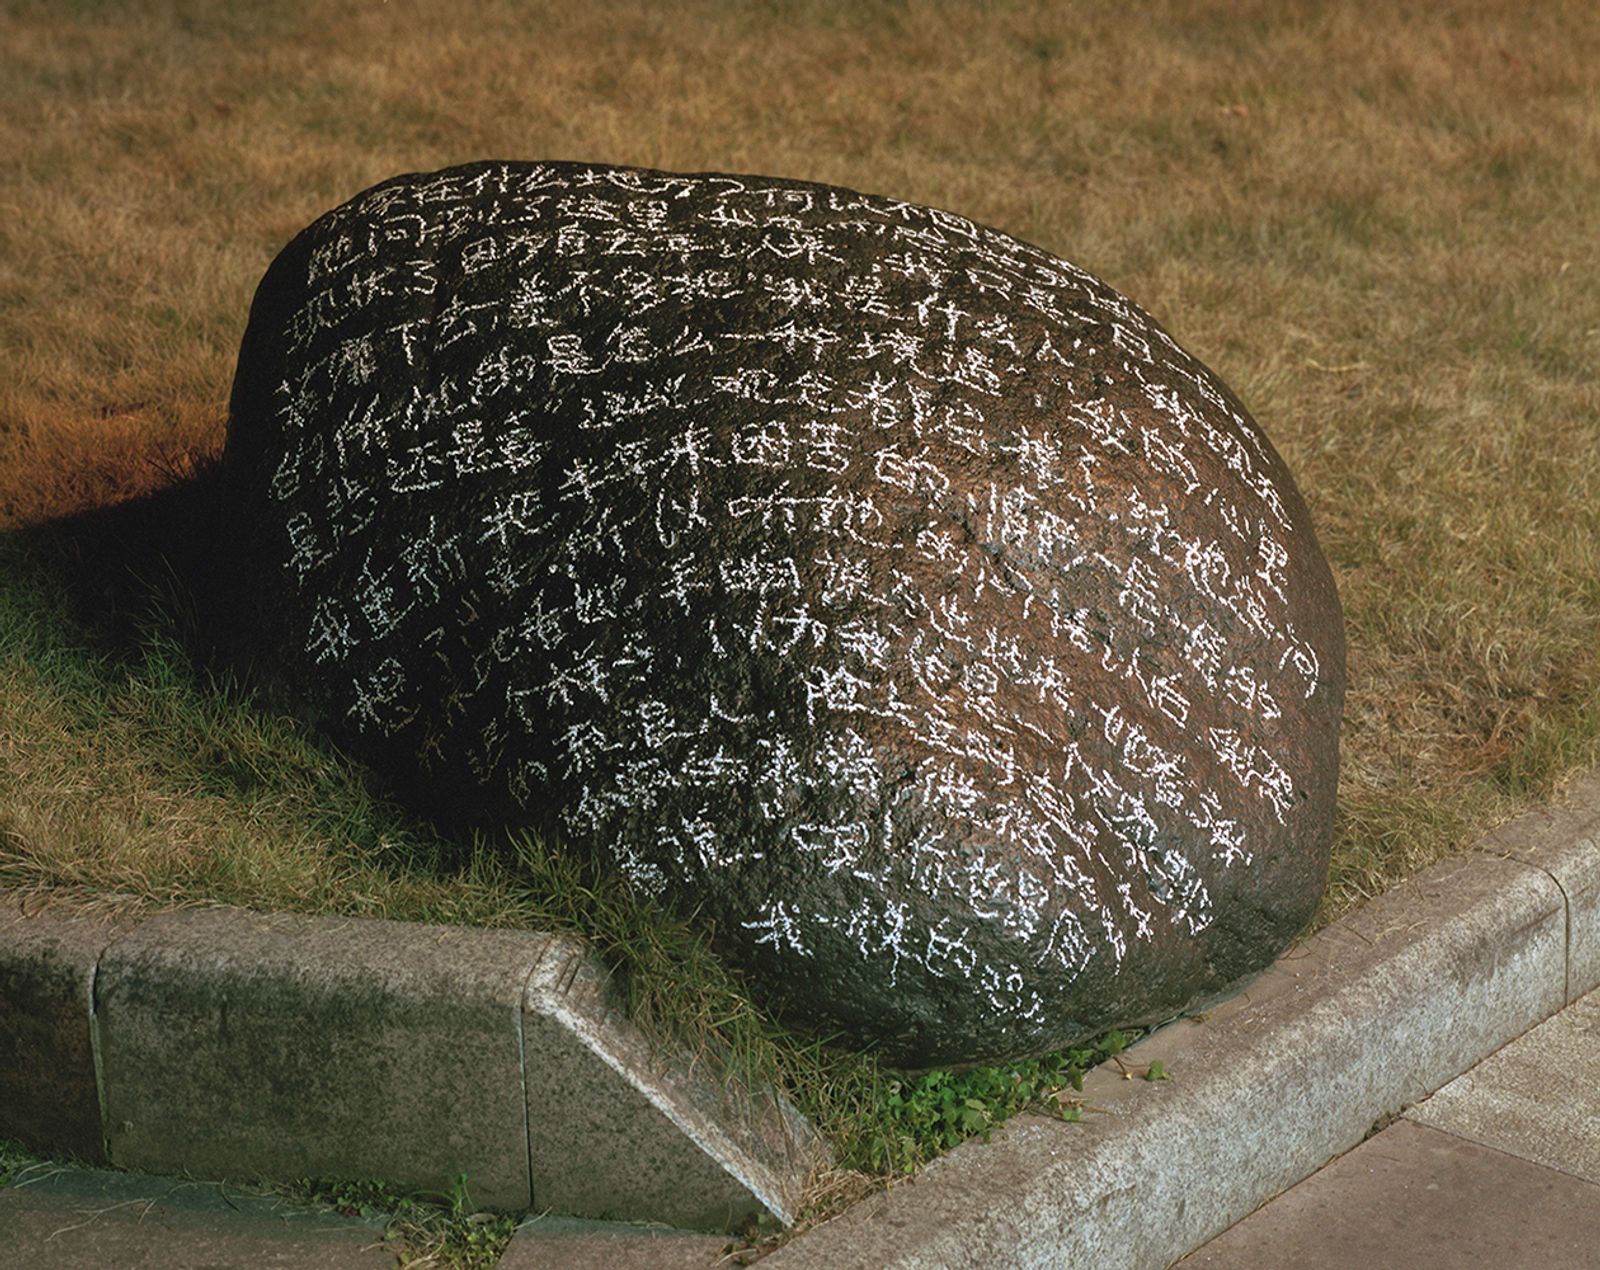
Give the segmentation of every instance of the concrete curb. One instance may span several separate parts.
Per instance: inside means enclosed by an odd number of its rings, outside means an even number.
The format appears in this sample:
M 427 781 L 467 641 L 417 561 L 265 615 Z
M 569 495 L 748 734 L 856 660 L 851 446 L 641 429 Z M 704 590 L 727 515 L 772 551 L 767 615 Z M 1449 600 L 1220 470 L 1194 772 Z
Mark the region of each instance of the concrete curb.
M 1077 1125 L 1020 1116 L 985 1144 L 971 1141 L 935 1162 L 914 1180 L 862 1203 L 792 1241 L 765 1262 L 775 1270 L 988 1267 L 1165 1267 L 1361 1140 L 1376 1120 L 1426 1096 L 1600 982 L 1600 777 L 1590 776 L 1572 788 L 1562 805 L 1527 814 L 1490 835 L 1473 850 L 1433 867 L 1307 941 L 1201 1022 L 1178 1022 L 1133 1047 L 1123 1060 L 1131 1080 L 1103 1067 L 1085 1081 L 1090 1111 Z M 1171 1074 L 1166 1081 L 1136 1079 L 1156 1060 Z
M 809 1127 L 772 1091 L 737 1088 L 659 1054 L 608 1001 L 605 974 L 575 940 L 542 934 L 220 909 L 181 910 L 123 922 L 49 909 L 26 915 L 14 904 L 0 907 L 0 1133 L 40 1149 L 150 1173 L 277 1181 L 306 1177 L 383 1178 L 400 1186 L 446 1193 L 464 1172 L 473 1203 L 515 1210 L 552 1206 L 577 1215 L 722 1231 L 764 1212 L 789 1222 L 822 1148 Z
M 1414 1103 L 1600 982 L 1600 774 L 1574 785 L 1561 805 L 1531 812 L 1318 934 L 1202 1020 L 1176 1023 L 1127 1051 L 1127 1076 L 1101 1068 L 1085 1082 L 1091 1110 L 1079 1124 L 1018 1117 L 986 1144 L 968 1142 L 906 1182 L 801 1235 L 766 1259 L 777 1270 L 817 1267 L 1166 1266 L 1361 1140 L 1376 1120 Z M 141 998 L 140 975 L 191 956 L 197 936 L 172 934 L 185 923 L 231 922 L 278 929 L 283 983 L 304 983 L 308 963 L 326 967 L 330 949 L 295 958 L 318 919 L 196 912 L 127 923 L 80 917 L 65 925 L 0 911 L 0 1133 L 85 1157 L 146 1167 L 174 1167 L 179 1157 L 140 1156 L 144 1120 L 191 1115 L 195 1104 L 144 1107 L 130 1117 L 118 1065 L 140 1068 L 143 1040 L 117 1016 Z M 484 936 L 483 963 L 517 981 L 507 1014 L 526 1012 L 552 987 L 549 937 L 413 927 L 391 948 L 381 922 L 343 922 L 343 937 L 365 947 L 354 982 L 383 984 L 397 949 L 417 949 L 419 930 L 437 942 L 441 983 L 479 958 L 465 946 Z M 620 1021 L 583 1003 L 593 984 L 560 998 L 590 1022 L 564 1031 L 580 1047 L 629 1050 L 605 1038 Z M 267 1121 L 264 1132 L 289 1151 L 321 1132 L 314 1115 L 306 1125 Z M 750 1132 L 721 1119 L 701 1153 L 715 1162 Z M 703 1112 L 667 1109 L 644 1094 L 642 1112 L 684 1130 Z M 741 1183 L 759 1191 L 772 1138 Z M 264 954 L 235 953 L 236 973 L 258 973 Z M 207 977 L 230 983 L 213 964 L 202 973 L 184 972 L 188 992 Z M 367 1174 L 391 1174 L 383 1156 L 362 1156 Z M 293 1091 L 317 1108 L 325 1105 L 314 1083 Z M 682 1178 L 658 1163 L 652 1169 L 670 1191 Z M 1134 1080 L 1159 1060 L 1170 1080 Z M 704 1090 L 690 1088 L 681 1105 L 704 1108 Z M 506 939 L 538 942 L 542 950 L 499 948 Z M 525 1195 L 511 1170 L 505 1201 Z M 383 1017 L 403 1024 L 404 999 Z M 538 1160 L 538 1143 L 524 1136 L 522 1150 Z M 413 1101 L 425 1108 L 433 1094 L 413 1090 Z M 374 1140 L 398 1134 L 380 1120 Z M 795 1132 L 784 1114 L 777 1137 Z

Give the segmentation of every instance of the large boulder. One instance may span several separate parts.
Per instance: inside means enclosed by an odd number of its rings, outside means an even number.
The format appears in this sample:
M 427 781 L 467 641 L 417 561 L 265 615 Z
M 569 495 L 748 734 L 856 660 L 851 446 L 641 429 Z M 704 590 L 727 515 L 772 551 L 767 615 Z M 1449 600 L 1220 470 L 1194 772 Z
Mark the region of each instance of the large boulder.
M 225 461 L 229 512 L 270 659 L 329 731 L 434 812 L 533 826 L 620 869 L 637 889 L 704 914 L 723 947 L 793 1016 L 871 1043 L 906 1067 L 993 1060 L 1056 1048 L 1105 1028 L 1168 1016 L 1262 968 L 1308 920 L 1326 882 L 1345 648 L 1335 586 L 1284 464 L 1230 392 L 1132 303 L 1045 251 L 949 213 L 817 184 L 584 165 L 492 162 L 388 180 L 322 217 L 290 243 L 259 286 L 240 356 Z

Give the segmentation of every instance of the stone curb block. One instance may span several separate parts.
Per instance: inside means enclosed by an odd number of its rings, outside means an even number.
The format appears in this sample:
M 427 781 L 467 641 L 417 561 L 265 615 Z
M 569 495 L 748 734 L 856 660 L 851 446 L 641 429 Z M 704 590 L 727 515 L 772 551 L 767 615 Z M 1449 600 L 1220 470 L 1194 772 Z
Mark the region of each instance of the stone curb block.
M 1600 990 L 1581 998 L 1473 1066 L 1424 1101 L 1405 1110 L 1405 1119 L 1589 1183 L 1589 1201 L 1600 1221 L 1600 1057 L 1600 994 Z M 1592 1265 L 1600 1251 L 1598 1245 L 1589 1258 Z M 1530 1256 L 1525 1264 L 1537 1264 L 1539 1259 Z
M 1567 1001 L 1575 1000 L 1600 984 L 1600 773 L 1592 773 L 1572 783 L 1559 803 L 1527 813 L 1485 837 L 1475 849 L 1528 864 L 1547 872 L 1560 887 L 1567 905 L 1569 931 Z
M 68 1155 L 89 1163 L 106 1162 L 90 1017 L 92 995 L 98 958 L 120 928 L 111 918 L 89 913 L 71 922 L 27 918 L 14 906 L 0 906 L 0 1133 L 34 1150 Z
M 513 932 L 416 928 L 396 923 L 208 910 L 156 914 L 110 947 L 100 962 L 95 1003 L 103 1073 L 110 1160 L 120 1167 L 161 1174 L 188 1171 L 199 1177 L 383 1177 L 401 1186 L 444 1189 L 465 1170 L 475 1203 L 523 1209 L 530 1201 L 518 1011 L 523 984 L 551 947 L 550 938 Z
M 768 1258 L 777 1270 L 793 1267 L 1167 1265 L 1361 1139 L 1373 1121 L 1418 1100 L 1600 982 L 1600 775 L 1576 783 L 1563 806 L 1529 813 L 1486 838 L 1474 851 L 1431 868 L 1308 941 L 1204 1019 L 1169 1026 L 1128 1051 L 1123 1063 L 1132 1078 L 1160 1060 L 1172 1079 L 1148 1082 L 1098 1070 L 1085 1083 L 1091 1109 L 1079 1125 L 1022 1116 L 987 1144 L 967 1143 L 904 1184 L 801 1236 Z M 60 1052 L 59 1069 L 24 1089 L 26 1068 L 13 1062 L 0 1104 L 0 1132 L 23 1137 L 31 1113 L 37 1126 L 75 1125 L 83 1142 L 83 1104 L 96 1090 L 85 1078 L 83 1030 L 72 1009 L 96 984 L 99 949 L 127 940 L 102 921 L 62 935 L 59 921 L 0 915 L 0 1055 Z M 531 1012 L 555 983 L 580 979 L 568 950 L 534 959 L 519 1001 Z M 753 1112 L 765 1150 L 790 1160 L 810 1145 L 787 1111 L 775 1122 Z M 568 1049 L 603 1047 L 616 1020 L 601 1010 L 593 1034 L 569 1041 Z M 416 927 L 443 939 L 500 933 Z M 704 1099 L 705 1078 L 690 1075 L 690 1102 Z M 747 1185 L 767 1185 L 758 1166 Z M 118 980 L 94 988 L 103 999 Z M 47 1003 L 29 1016 L 19 1006 Z
M 798 1238 L 768 1259 L 773 1270 L 823 1268 L 1166 1266 L 1362 1139 L 1376 1119 L 1419 1099 L 1566 1003 L 1567 899 L 1543 868 L 1469 852 L 1420 874 L 1293 950 L 1254 983 L 1199 1022 L 1176 1022 L 1132 1048 L 1123 1059 L 1130 1080 L 1102 1067 L 1085 1082 L 1089 1109 L 1080 1124 L 1019 1117 L 986 1144 L 971 1141 L 929 1166 L 918 1178 L 861 1204 Z M 1136 1078 L 1159 1060 L 1171 1079 L 1149 1082 Z
M 1 1076 L 0 1133 L 130 1169 L 218 1178 L 379 1177 L 401 1186 L 445 1192 L 465 1172 L 473 1203 L 516 1210 L 563 1207 L 577 1215 L 722 1229 L 765 1211 L 787 1222 L 821 1149 L 814 1135 L 785 1102 L 670 1066 L 606 1000 L 604 974 L 572 939 L 543 934 L 217 909 L 164 913 L 117 927 L 76 914 L 6 915 L 0 927 L 0 1053 L 15 1057 Z
M 540 963 L 526 988 L 524 1028 L 528 1072 L 529 1148 L 535 1197 L 539 1209 L 590 1216 L 621 1216 L 649 1212 L 656 1221 L 687 1230 L 727 1230 L 764 1210 L 792 1223 L 812 1167 L 821 1160 L 822 1147 L 807 1123 L 787 1103 L 767 1092 L 732 1086 L 714 1078 L 707 1063 L 680 1063 L 669 1072 L 635 1027 L 607 1004 L 605 972 L 579 947 L 571 944 Z M 583 1169 L 573 1168 L 574 1142 L 585 1143 Z M 699 1147 L 692 1156 L 682 1149 L 686 1140 Z

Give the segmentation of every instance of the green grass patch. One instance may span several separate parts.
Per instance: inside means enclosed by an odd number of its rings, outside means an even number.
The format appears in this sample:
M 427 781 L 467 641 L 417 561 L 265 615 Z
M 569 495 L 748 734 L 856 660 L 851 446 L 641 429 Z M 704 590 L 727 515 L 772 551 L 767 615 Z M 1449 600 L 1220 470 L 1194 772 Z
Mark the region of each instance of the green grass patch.
M 469 1180 L 465 1174 L 457 1177 L 448 1193 L 408 1192 L 380 1180 L 354 1181 L 303 1179 L 277 1188 L 277 1193 L 292 1202 L 343 1216 L 385 1221 L 385 1239 L 398 1254 L 401 1266 L 422 1270 L 448 1267 L 452 1270 L 493 1270 L 514 1234 L 519 1220 L 515 1216 L 476 1209 L 471 1200 Z

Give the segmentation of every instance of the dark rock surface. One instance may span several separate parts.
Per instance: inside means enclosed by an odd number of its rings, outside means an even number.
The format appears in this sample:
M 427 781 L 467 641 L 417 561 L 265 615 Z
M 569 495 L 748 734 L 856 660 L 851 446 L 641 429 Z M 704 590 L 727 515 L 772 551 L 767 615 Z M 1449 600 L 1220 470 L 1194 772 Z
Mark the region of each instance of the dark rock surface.
M 1263 967 L 1307 921 L 1324 887 L 1335 790 L 1345 644 L 1334 584 L 1284 464 L 1227 389 L 1131 303 L 1067 262 L 954 214 L 792 181 L 562 164 L 487 163 L 385 182 L 318 220 L 281 253 L 257 292 L 234 390 L 224 477 L 266 643 L 326 728 L 435 810 L 540 826 L 615 863 L 639 888 L 703 910 L 725 947 L 804 1018 L 849 1031 L 905 1065 L 980 1061 L 1054 1048 L 1106 1027 L 1162 1017 Z

